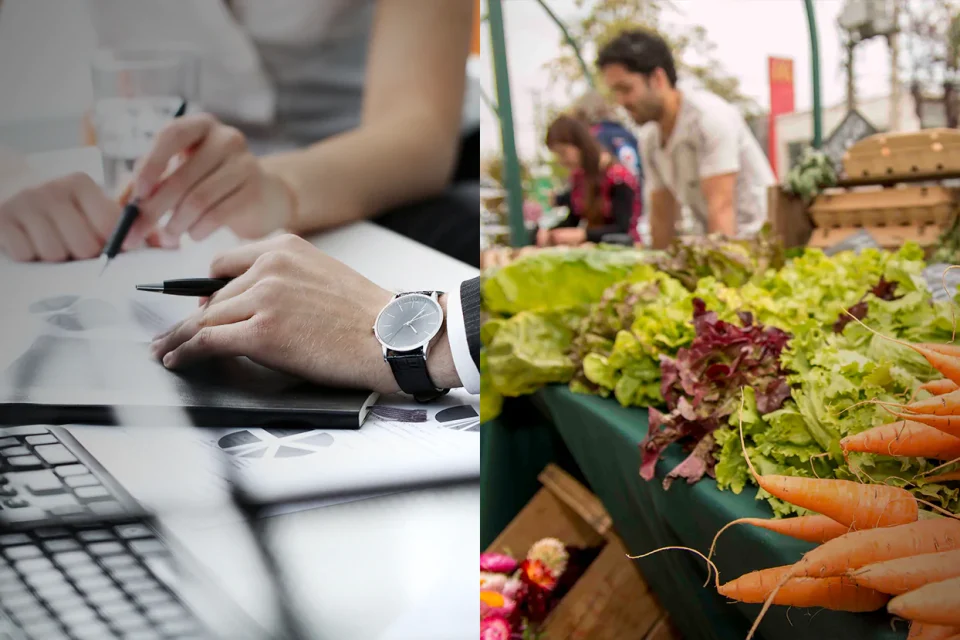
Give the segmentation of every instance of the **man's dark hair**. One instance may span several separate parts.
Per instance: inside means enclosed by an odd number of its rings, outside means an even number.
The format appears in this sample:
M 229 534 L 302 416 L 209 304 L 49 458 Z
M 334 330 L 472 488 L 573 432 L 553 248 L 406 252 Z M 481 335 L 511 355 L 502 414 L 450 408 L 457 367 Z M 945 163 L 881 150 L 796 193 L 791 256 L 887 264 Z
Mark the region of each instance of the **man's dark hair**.
M 639 29 L 622 32 L 600 50 L 596 66 L 601 69 L 612 64 L 620 64 L 629 71 L 649 77 L 658 67 L 664 71 L 672 87 L 676 86 L 677 78 L 675 65 L 672 53 L 666 42 L 655 32 Z

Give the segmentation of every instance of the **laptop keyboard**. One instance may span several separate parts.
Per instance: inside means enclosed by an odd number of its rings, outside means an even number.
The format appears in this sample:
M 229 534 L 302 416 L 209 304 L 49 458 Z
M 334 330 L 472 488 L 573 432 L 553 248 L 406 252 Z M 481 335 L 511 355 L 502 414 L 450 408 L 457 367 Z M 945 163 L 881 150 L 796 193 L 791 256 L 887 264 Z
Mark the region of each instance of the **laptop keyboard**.
M 28 640 L 184 640 L 209 637 L 197 619 L 178 598 L 174 589 L 173 559 L 168 548 L 148 521 L 138 518 L 123 519 L 124 506 L 114 493 L 101 482 L 101 477 L 79 459 L 54 431 L 40 426 L 0 428 L 0 615 L 0 638 L 4 638 L 4 615 Z M 78 517 L 88 520 L 99 515 L 110 517 L 110 526 L 81 525 L 72 520 Z M 17 529 L 2 529 L 3 522 L 17 524 Z
M 115 516 L 124 512 L 124 507 L 113 492 L 102 484 L 100 477 L 78 459 L 53 431 L 43 426 L 25 426 L 0 429 L 0 521 L 25 524 L 47 520 L 72 517 Z

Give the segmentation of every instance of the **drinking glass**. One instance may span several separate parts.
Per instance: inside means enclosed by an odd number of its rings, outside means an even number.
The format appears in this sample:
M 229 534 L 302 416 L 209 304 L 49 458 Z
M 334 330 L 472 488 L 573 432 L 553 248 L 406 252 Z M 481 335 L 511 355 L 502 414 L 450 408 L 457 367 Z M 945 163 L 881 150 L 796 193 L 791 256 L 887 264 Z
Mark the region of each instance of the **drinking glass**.
M 137 160 L 151 148 L 155 136 L 184 105 L 196 108 L 199 97 L 199 57 L 193 49 L 178 44 L 161 47 L 99 50 L 92 63 L 92 76 L 94 103 L 93 120 L 95 138 L 103 159 L 104 187 L 109 193 L 116 194 L 129 182 Z

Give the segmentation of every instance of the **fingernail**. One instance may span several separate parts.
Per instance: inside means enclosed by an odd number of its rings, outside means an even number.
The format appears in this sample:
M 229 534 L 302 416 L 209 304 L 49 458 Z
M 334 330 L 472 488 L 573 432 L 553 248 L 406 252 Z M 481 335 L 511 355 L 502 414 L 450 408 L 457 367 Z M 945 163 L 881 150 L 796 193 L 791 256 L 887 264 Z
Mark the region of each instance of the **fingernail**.
M 173 352 L 170 352 L 165 355 L 162 360 L 164 367 L 171 367 L 174 361 Z
M 160 236 L 161 246 L 166 249 L 178 249 L 180 244 L 179 235 L 171 233 L 168 228 L 160 231 Z
M 152 195 L 153 189 L 153 185 L 147 180 L 140 178 L 135 182 L 135 195 L 142 200 L 147 199 Z

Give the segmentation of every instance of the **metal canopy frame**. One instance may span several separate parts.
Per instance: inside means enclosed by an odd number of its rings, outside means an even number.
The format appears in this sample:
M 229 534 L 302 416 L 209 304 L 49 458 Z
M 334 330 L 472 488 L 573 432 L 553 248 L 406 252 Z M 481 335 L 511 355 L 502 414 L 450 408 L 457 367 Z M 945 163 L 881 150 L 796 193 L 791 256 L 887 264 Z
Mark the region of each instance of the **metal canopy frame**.
M 500 122 L 501 146 L 503 157 L 503 186 L 507 193 L 507 200 L 511 246 L 518 247 L 529 244 L 530 238 L 525 228 L 523 216 L 523 198 L 516 144 L 509 81 L 509 71 L 506 50 L 502 0 L 488 0 L 488 13 L 480 19 L 489 25 L 496 90 L 496 105 L 484 94 L 484 101 Z M 804 0 L 810 40 L 811 54 L 813 113 L 813 136 L 812 145 L 816 150 L 822 147 L 821 85 L 818 34 L 813 0 Z M 566 41 L 572 48 L 590 87 L 595 85 L 593 76 L 583 58 L 579 47 L 561 19 L 552 11 L 546 0 L 535 0 L 561 31 Z

